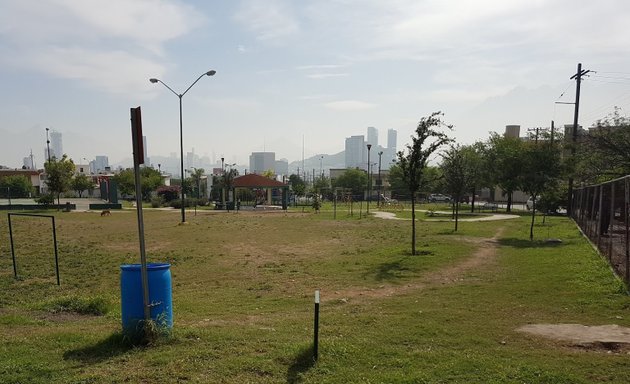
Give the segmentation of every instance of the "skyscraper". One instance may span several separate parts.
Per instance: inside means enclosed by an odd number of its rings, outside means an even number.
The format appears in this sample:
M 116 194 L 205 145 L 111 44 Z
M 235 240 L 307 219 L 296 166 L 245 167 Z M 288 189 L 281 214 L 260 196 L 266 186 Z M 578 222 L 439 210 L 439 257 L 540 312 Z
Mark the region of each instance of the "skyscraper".
M 378 145 L 378 130 L 374 127 L 368 127 L 367 130 L 367 140 L 366 144 L 371 144 L 375 149 Z
M 367 168 L 366 159 L 366 152 L 367 150 L 365 141 L 363 135 L 357 135 L 346 138 L 345 145 L 345 168 L 360 168 L 365 169 Z
M 62 138 L 62 134 L 54 130 L 50 132 L 50 138 L 51 142 L 50 144 L 51 158 L 54 157 L 58 159 L 61 159 L 64 153 L 63 150 Z
M 249 169 L 250 173 L 262 174 L 266 171 L 270 170 L 276 173 L 276 167 L 275 152 L 252 152 L 249 158 Z

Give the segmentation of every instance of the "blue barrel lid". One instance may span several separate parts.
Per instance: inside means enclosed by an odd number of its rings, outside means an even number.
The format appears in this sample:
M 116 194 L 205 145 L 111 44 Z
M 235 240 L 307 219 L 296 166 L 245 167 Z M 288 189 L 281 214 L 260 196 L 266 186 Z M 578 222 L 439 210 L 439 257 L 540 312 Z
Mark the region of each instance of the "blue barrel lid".
M 167 269 L 171 266 L 170 265 L 169 263 L 147 263 L 147 270 L 158 270 Z M 140 270 L 141 268 L 141 264 L 124 264 L 120 266 L 121 270 L 132 271 Z

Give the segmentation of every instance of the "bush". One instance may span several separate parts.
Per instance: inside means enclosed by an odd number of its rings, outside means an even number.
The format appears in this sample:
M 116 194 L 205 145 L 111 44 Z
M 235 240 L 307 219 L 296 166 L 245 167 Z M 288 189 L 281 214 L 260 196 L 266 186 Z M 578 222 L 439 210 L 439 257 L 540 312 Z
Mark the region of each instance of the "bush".
M 177 186 L 160 186 L 156 191 L 157 195 L 162 198 L 164 202 L 168 203 L 174 200 L 178 199 L 180 190 L 181 189 Z
M 37 204 L 44 205 L 46 206 L 54 204 L 55 199 L 53 195 L 51 194 L 45 194 L 35 199 L 35 200 Z
M 162 198 L 163 197 L 155 196 L 157 197 L 152 197 L 151 202 L 151 207 L 154 208 L 158 208 L 162 206 L 164 202 Z

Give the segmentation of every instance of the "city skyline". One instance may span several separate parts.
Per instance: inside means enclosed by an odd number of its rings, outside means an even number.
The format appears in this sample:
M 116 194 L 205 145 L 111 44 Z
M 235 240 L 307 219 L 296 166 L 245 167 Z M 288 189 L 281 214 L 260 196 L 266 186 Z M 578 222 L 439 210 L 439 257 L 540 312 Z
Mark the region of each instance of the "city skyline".
M 622 72 L 630 65 L 630 54 L 625 47 L 630 35 L 623 16 L 630 11 L 630 3 L 618 0 L 582 5 L 577 12 L 569 1 L 426 1 L 404 0 L 391 3 L 376 1 L 345 1 L 295 2 L 286 0 L 218 2 L 141 0 L 130 5 L 121 0 L 102 3 L 42 0 L 38 3 L 6 0 L 0 8 L 0 80 L 5 91 L 0 97 L 0 164 L 19 168 L 32 149 L 36 165 L 44 164 L 45 127 L 64 133 L 64 151 L 75 160 L 105 154 L 113 165 L 131 158 L 130 107 L 142 106 L 143 128 L 153 154 L 168 155 L 179 150 L 178 98 L 160 84 L 151 84 L 148 78 L 158 78 L 180 93 L 205 71 L 216 70 L 214 77 L 203 77 L 183 99 L 183 148 L 211 158 L 229 157 L 233 163 L 246 164 L 250 152 L 273 151 L 290 160 L 343 151 L 345 139 L 372 126 L 380 129 L 379 143 L 384 142 L 386 129 L 397 129 L 399 150 L 407 143 L 421 117 L 438 110 L 445 112 L 444 120 L 454 125 L 453 137 L 462 145 L 481 140 L 511 124 L 533 127 L 570 124 L 573 120 L 573 105 L 555 104 L 574 102 L 575 82 L 570 79 L 580 61 L 590 73 L 582 83 L 580 125 L 588 127 L 620 105 L 622 112 L 630 110 L 630 76 Z

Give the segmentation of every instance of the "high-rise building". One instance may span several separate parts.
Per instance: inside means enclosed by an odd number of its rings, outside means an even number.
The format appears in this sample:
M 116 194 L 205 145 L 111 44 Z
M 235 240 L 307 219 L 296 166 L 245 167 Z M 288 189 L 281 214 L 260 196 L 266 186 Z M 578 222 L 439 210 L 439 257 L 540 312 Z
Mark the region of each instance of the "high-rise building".
M 147 141 L 146 136 L 143 135 L 142 137 L 143 143 L 143 148 L 144 164 L 145 166 L 149 166 L 150 164 L 150 160 L 147 153 L 148 153 L 147 148 Z
M 345 139 L 345 168 L 359 168 L 366 169 L 367 167 L 366 153 L 367 151 L 365 140 L 363 135 L 355 135 Z
M 54 130 L 50 132 L 50 139 L 51 143 L 50 144 L 51 158 L 54 157 L 58 159 L 61 159 L 64 153 L 63 150 L 62 138 L 62 134 Z
M 387 147 L 383 154 L 387 156 L 383 160 L 384 165 L 383 168 L 388 169 L 391 164 L 395 161 L 397 154 L 397 131 L 393 129 L 388 129 L 387 143 Z
M 276 174 L 276 169 L 275 152 L 252 152 L 249 158 L 249 169 L 250 173 L 261 174 L 266 171 L 271 170 Z
M 275 163 L 275 174 L 278 175 L 287 175 L 289 174 L 288 167 L 289 169 L 289 164 L 288 160 L 283 158 L 284 159 L 276 160 Z
M 108 157 L 103 155 L 99 155 L 101 156 L 96 156 L 94 161 L 92 162 L 91 163 L 90 171 L 93 173 L 105 172 L 108 167 L 109 169 Z
M 367 130 L 367 140 L 366 144 L 371 144 L 375 149 L 378 145 L 378 130 L 374 127 L 368 127 Z

